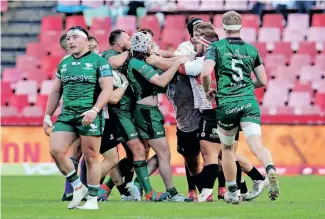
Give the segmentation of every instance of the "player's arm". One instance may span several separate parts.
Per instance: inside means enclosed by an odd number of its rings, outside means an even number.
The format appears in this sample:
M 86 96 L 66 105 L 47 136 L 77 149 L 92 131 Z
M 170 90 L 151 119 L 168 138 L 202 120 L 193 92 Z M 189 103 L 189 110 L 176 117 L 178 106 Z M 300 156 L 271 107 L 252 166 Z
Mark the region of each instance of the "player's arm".
M 109 103 L 113 104 L 117 104 L 122 98 L 126 90 L 129 85 L 129 83 L 126 77 L 123 74 L 119 74 L 121 75 L 119 76 L 122 81 L 122 83 L 116 86 L 115 85 L 113 80 L 114 87 L 116 87 L 118 88 L 113 91 L 109 101 Z
M 196 77 L 196 76 L 200 75 L 202 68 L 203 64 L 203 60 L 201 59 L 195 59 L 197 60 L 189 61 L 181 65 L 180 66 L 178 72 L 179 74 L 183 75 L 192 76 Z
M 210 88 L 211 80 L 211 75 L 214 71 L 214 68 L 216 64 L 217 56 L 217 52 L 215 47 L 211 46 L 206 50 L 205 60 L 202 67 L 201 75 L 201 79 L 203 87 L 205 92 L 208 92 Z
M 112 94 L 113 88 L 113 80 L 111 68 L 108 64 L 106 64 L 100 66 L 100 77 L 98 80 L 101 91 L 93 108 L 94 109 L 98 111 L 97 113 L 101 110 L 102 110 L 104 106 L 108 103 Z
M 158 55 L 150 55 L 150 56 L 146 58 L 146 62 L 151 65 L 164 71 L 166 71 L 172 66 L 173 62 L 173 60 L 172 60 L 157 56 Z
M 129 54 L 129 53 L 130 52 L 126 51 L 120 54 L 112 56 L 107 59 L 108 63 L 110 64 L 113 69 L 117 69 L 123 65 L 128 58 Z
M 161 75 L 157 74 L 153 74 L 149 79 L 149 82 L 156 85 L 161 87 L 165 87 L 172 79 L 179 68 L 179 66 L 185 62 L 185 61 L 189 59 L 185 58 L 181 58 L 174 62 L 173 63 L 169 69 L 162 74 Z
M 164 50 L 160 50 L 160 55 L 165 58 L 171 58 L 176 56 L 172 53 L 168 51 Z
M 254 72 L 256 78 L 253 81 L 253 85 L 254 83 L 255 88 L 259 88 L 265 86 L 266 86 L 267 82 L 267 77 L 264 66 L 261 59 L 259 54 L 257 52 L 257 56 L 254 64 L 254 68 L 253 72 Z

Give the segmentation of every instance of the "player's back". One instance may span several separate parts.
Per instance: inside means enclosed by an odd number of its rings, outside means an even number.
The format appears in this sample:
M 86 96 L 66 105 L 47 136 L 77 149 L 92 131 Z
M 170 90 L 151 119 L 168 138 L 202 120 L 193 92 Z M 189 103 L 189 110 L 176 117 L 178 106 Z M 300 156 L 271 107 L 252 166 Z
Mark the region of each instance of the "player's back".
M 217 81 L 218 92 L 217 96 L 219 104 L 240 100 L 247 99 L 255 99 L 254 90 L 254 86 L 251 78 L 251 74 L 255 67 L 259 66 L 262 62 L 258 53 L 257 49 L 252 45 L 244 42 L 241 38 L 238 37 L 234 38 L 228 38 L 212 43 L 212 49 L 207 50 L 207 53 L 216 53 L 214 57 L 216 57 L 216 65 L 215 70 Z

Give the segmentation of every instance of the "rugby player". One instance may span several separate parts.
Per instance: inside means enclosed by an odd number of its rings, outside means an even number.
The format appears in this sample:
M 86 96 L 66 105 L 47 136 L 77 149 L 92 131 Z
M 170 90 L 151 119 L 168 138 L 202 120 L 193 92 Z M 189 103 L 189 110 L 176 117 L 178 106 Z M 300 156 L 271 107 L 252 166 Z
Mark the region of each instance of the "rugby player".
M 135 98 L 132 90 L 130 86 L 125 92 L 120 101 L 115 102 L 115 104 L 109 105 L 109 111 L 114 123 L 116 123 L 116 135 L 118 141 L 124 142 L 127 148 L 132 152 L 133 158 L 133 166 L 137 176 L 137 178 L 144 189 L 146 194 L 145 199 L 148 201 L 158 201 L 166 198 L 166 194 L 160 193 L 153 190 L 149 178 L 145 153 L 145 148 L 139 137 L 138 131 L 134 124 L 132 116 L 132 111 L 134 108 Z M 102 56 L 110 63 L 113 68 L 123 75 L 127 75 L 127 71 L 129 59 L 129 51 L 131 46 L 129 34 L 122 30 L 114 30 L 109 37 L 109 42 L 111 47 L 110 50 L 105 51 Z M 137 196 L 137 200 L 140 201 L 141 197 L 137 189 L 133 189 L 132 183 L 128 183 L 127 186 L 131 194 Z M 101 187 L 105 190 L 104 186 Z
M 75 26 L 70 28 L 67 34 L 67 41 L 72 55 L 61 61 L 58 67 L 54 86 L 48 100 L 43 127 L 47 135 L 49 126 L 48 122 L 58 106 L 62 94 L 63 97 L 63 104 L 62 111 L 53 127 L 50 139 L 50 153 L 62 174 L 68 179 L 74 189 L 72 201 L 68 205 L 69 209 L 75 208 L 84 209 L 99 209 L 97 202 L 97 197 L 101 171 L 98 157 L 103 125 L 102 109 L 108 103 L 113 87 L 112 73 L 109 65 L 106 60 L 96 54 L 89 51 L 88 40 L 88 32 L 83 28 L 79 26 Z M 78 136 L 80 136 L 81 148 L 87 164 L 87 174 L 88 188 L 82 184 L 72 162 L 66 154 L 68 148 Z M 84 206 L 79 206 L 81 201 L 88 194 L 88 199 Z
M 150 56 L 152 52 L 152 39 L 151 35 L 141 32 L 137 32 L 131 36 L 131 53 L 132 57 L 129 62 L 128 69 L 128 78 L 134 92 L 136 99 L 135 109 L 133 111 L 133 116 L 136 127 L 139 133 L 140 138 L 149 143 L 149 144 L 157 154 L 159 162 L 159 170 L 164 182 L 170 201 L 184 201 L 184 197 L 179 194 L 173 184 L 172 175 L 170 164 L 170 149 L 165 135 L 164 122 L 164 118 L 158 107 L 158 99 L 157 95 L 159 91 L 158 87 L 165 87 L 174 76 L 180 64 L 181 64 L 187 59 L 178 59 L 168 70 L 164 72 L 146 63 L 146 58 Z
M 224 200 L 230 203 L 237 204 L 241 201 L 236 193 L 238 186 L 236 182 L 236 165 L 235 161 L 236 157 L 233 148 L 235 137 L 239 127 L 243 130 L 246 140 L 251 150 L 264 166 L 270 182 L 269 193 L 269 199 L 274 200 L 279 196 L 279 188 L 276 171 L 270 153 L 263 145 L 261 137 L 260 114 L 260 110 L 254 94 L 254 88 L 264 87 L 267 82 L 267 78 L 263 64 L 257 49 L 253 46 L 245 42 L 240 37 L 241 21 L 241 17 L 236 11 L 229 11 L 223 15 L 222 21 L 226 35 L 226 39 L 212 43 L 207 50 L 201 74 L 204 89 L 208 97 L 211 98 L 215 96 L 215 90 L 210 87 L 211 81 L 211 74 L 214 70 L 216 78 L 218 78 L 218 91 L 216 97 L 218 104 L 217 108 L 218 124 L 217 132 L 222 144 L 222 158 L 224 174 L 227 181 L 228 192 L 224 195 Z M 252 80 L 250 76 L 253 71 L 257 79 Z
M 99 51 L 99 44 L 97 39 L 95 39 L 97 38 L 93 36 L 89 36 L 88 40 L 89 46 L 89 50 L 97 54 L 101 53 Z

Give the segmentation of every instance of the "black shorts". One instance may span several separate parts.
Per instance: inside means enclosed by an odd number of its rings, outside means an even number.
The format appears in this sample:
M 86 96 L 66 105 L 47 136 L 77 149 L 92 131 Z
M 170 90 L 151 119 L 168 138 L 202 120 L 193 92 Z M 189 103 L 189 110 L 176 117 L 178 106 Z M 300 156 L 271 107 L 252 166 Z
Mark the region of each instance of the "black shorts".
M 195 156 L 199 154 L 200 152 L 200 145 L 198 137 L 198 130 L 191 132 L 184 132 L 180 130 L 177 127 L 177 134 L 176 132 L 177 138 L 177 151 L 181 154 L 185 156 Z
M 210 109 L 212 110 L 204 110 L 201 115 L 201 119 L 200 126 L 199 140 L 205 140 L 211 142 L 218 143 L 220 144 L 221 142 L 219 137 L 217 133 L 218 121 L 216 111 L 215 109 Z M 235 137 L 235 140 L 238 141 L 239 137 L 239 129 Z
M 112 120 L 110 117 L 109 119 L 105 119 L 105 125 L 103 133 L 101 140 L 100 153 L 103 154 L 113 148 L 117 146 L 119 143 L 116 139 L 116 124 L 112 122 Z

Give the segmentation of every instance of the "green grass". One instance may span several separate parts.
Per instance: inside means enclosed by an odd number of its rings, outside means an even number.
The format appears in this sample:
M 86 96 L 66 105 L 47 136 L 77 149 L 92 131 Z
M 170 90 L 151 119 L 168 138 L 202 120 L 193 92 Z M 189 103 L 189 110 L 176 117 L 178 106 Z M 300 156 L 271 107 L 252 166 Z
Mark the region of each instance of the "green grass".
M 274 202 L 268 200 L 266 190 L 260 198 L 253 202 L 246 202 L 239 205 L 233 205 L 227 204 L 222 201 L 217 201 L 213 203 L 161 203 L 129 202 L 120 202 L 117 190 L 113 191 L 110 201 L 100 203 L 100 211 L 67 210 L 67 203 L 60 200 L 62 194 L 64 182 L 64 177 L 2 177 L 1 199 L 2 214 L 2 218 L 7 219 L 68 219 L 72 218 L 89 219 L 98 219 L 103 218 L 116 219 L 146 219 L 153 218 L 158 219 L 162 218 L 189 219 L 210 219 L 214 218 L 219 219 L 294 219 L 325 219 L 325 181 L 324 177 L 309 176 L 289 177 L 280 177 L 281 193 L 279 199 Z M 186 194 L 186 186 L 185 177 L 175 177 L 174 180 L 177 187 L 181 193 Z M 163 190 L 163 185 L 159 176 L 154 176 L 151 180 L 155 188 Z

